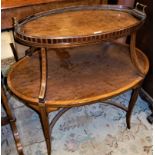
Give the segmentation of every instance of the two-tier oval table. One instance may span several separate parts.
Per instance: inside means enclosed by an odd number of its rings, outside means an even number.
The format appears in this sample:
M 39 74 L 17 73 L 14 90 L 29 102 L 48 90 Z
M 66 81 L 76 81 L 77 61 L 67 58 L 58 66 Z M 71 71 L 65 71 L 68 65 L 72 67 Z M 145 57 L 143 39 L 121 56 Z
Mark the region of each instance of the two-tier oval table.
M 144 10 L 145 6 L 137 4 L 136 8 L 132 9 L 122 6 L 111 5 L 89 6 L 85 6 L 71 7 L 57 10 L 53 10 L 36 14 L 20 21 L 19 22 L 15 21 L 14 34 L 15 40 L 22 44 L 26 45 L 30 47 L 26 52 L 26 56 L 13 65 L 8 75 L 8 85 L 11 91 L 19 98 L 25 101 L 25 104 L 38 112 L 42 125 L 49 155 L 51 154 L 51 145 L 50 132 L 61 115 L 72 107 L 82 106 L 94 103 L 98 101 L 103 101 L 108 104 L 111 104 L 116 106 L 127 112 L 126 117 L 127 127 L 130 128 L 130 119 L 132 110 L 137 99 L 139 89 L 149 69 L 149 63 L 147 58 L 140 50 L 135 47 L 136 39 L 136 32 L 143 23 L 146 17 Z M 128 107 L 125 107 L 117 103 L 104 101 L 126 91 L 133 88 L 133 92 Z M 131 35 L 130 44 L 129 45 L 117 43 L 113 40 L 127 35 Z M 48 116 L 49 112 L 60 110 L 58 114 L 54 118 L 51 123 L 49 123 Z

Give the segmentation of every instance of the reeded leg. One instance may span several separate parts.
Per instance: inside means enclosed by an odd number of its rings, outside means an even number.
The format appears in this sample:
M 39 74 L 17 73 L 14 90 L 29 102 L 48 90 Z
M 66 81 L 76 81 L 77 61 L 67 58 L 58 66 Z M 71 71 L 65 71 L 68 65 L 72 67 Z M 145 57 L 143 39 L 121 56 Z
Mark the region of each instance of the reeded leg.
M 131 125 L 130 127 L 130 123 L 132 111 L 137 100 L 139 92 L 139 88 L 137 88 L 133 90 L 131 97 L 129 102 L 128 109 L 126 116 L 126 118 L 127 128 L 130 129 Z
M 49 155 L 51 155 L 51 139 L 50 132 L 51 134 L 50 130 L 48 117 L 48 113 L 47 112 L 44 104 L 40 103 L 40 112 L 39 116 L 40 114 L 40 119 L 42 126 L 43 131 L 46 143 L 48 154 Z

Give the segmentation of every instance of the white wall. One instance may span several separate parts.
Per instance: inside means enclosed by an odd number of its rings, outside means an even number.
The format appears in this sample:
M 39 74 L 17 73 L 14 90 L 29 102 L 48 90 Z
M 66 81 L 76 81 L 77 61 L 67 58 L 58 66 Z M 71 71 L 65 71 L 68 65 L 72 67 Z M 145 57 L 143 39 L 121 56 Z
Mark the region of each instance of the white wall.
M 3 59 L 8 58 L 13 56 L 12 51 L 9 44 L 10 43 L 14 42 L 12 31 L 5 31 L 1 33 L 1 59 Z
M 5 31 L 1 33 L 1 59 L 5 59 L 8 58 L 13 57 L 13 55 L 10 45 L 10 43 L 15 43 L 15 45 L 17 52 L 19 58 L 23 57 L 25 53 L 25 50 L 29 48 L 28 47 L 14 42 L 13 34 L 11 30 L 9 31 Z

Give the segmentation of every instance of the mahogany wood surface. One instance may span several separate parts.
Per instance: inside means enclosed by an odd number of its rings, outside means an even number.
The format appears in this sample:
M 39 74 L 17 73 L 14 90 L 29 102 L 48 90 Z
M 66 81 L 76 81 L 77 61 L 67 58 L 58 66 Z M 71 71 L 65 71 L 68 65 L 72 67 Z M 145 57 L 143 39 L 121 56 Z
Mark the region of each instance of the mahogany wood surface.
M 46 49 L 42 48 L 40 52 L 41 52 L 41 80 L 40 89 L 39 96 L 40 102 L 43 102 L 45 97 L 46 92 L 47 78 L 47 72 L 48 74 L 47 69 L 47 53 Z
M 143 23 L 146 17 L 144 10 L 146 6 L 141 4 L 137 4 L 135 9 L 131 10 L 123 6 L 84 6 L 67 8 L 40 13 L 19 21 L 15 21 L 15 39 L 21 43 L 30 47 L 25 57 L 14 64 L 8 75 L 8 86 L 15 95 L 26 102 L 26 104 L 38 112 L 44 133 L 48 154 L 49 155 L 51 154 L 51 140 L 50 131 L 61 116 L 63 114 L 72 107 L 94 103 L 98 101 L 104 101 L 122 93 L 130 89 L 133 89 L 133 93 L 128 107 L 121 106 L 117 103 L 105 103 L 118 107 L 127 112 L 126 117 L 127 127 L 130 128 L 130 120 L 132 111 L 139 93 L 139 89 L 149 69 L 149 63 L 147 58 L 140 50 L 135 48 L 136 35 L 136 31 Z M 131 34 L 130 45 L 126 45 L 113 42 L 111 41 L 115 39 L 130 34 Z M 62 110 L 58 112 L 50 124 L 48 120 L 48 113 L 59 109 L 62 108 Z M 142 11 L 138 9 L 138 5 L 142 7 Z
M 12 19 L 13 17 L 17 17 L 18 21 L 19 20 L 28 16 L 32 15 L 36 13 L 53 9 L 76 5 L 89 5 L 100 4 L 101 2 L 101 0 L 28 0 L 24 1 L 20 0 L 2 0 L 1 9 L 2 7 L 1 14 L 2 19 L 1 24 L 1 29 L 3 30 L 13 28 Z
M 129 89 L 134 87 L 142 81 L 144 77 L 141 77 L 132 63 L 129 52 L 130 50 L 129 46 L 122 45 L 122 44 L 113 43 L 105 42 L 107 43 L 80 47 L 64 49 L 47 49 L 48 69 L 47 85 L 47 89 L 45 97 L 45 104 L 52 107 L 61 107 L 77 106 L 87 104 L 90 102 L 107 99 L 119 94 Z M 13 93 L 17 95 L 20 98 L 37 105 L 39 101 L 38 100 L 40 84 L 41 75 L 40 70 L 40 61 L 38 52 L 35 52 L 31 57 L 27 56 L 15 64 L 12 68 L 8 75 L 8 84 Z M 140 50 L 136 49 L 136 52 L 139 63 L 144 72 L 147 73 L 149 66 L 148 60 L 144 54 Z
M 99 6 L 85 6 L 71 7 L 55 10 L 51 10 L 47 12 L 43 12 L 24 19 L 16 23 L 15 30 L 15 36 L 16 40 L 26 45 L 41 47 L 61 48 L 73 46 L 76 46 L 80 44 L 88 44 L 92 42 L 98 42 L 103 40 L 107 40 L 114 39 L 127 35 L 134 31 L 141 26 L 145 18 L 145 13 L 139 12 L 135 9 L 131 10 L 126 7 L 120 6 L 101 5 Z
M 49 15 L 30 21 L 26 23 L 21 26 L 20 31 L 26 35 L 24 36 L 49 37 L 47 36 L 54 37 L 61 37 L 74 36 L 93 35 L 99 33 L 103 33 L 117 31 L 120 29 L 124 29 L 128 27 L 132 26 L 136 24 L 139 24 L 140 21 L 131 15 L 125 12 L 106 10 L 95 10 L 90 10 L 70 11 L 65 12 L 53 14 Z
M 2 11 L 4 9 L 14 8 L 19 7 L 23 7 L 33 5 L 42 4 L 52 2 L 58 1 L 56 2 L 66 1 L 64 0 L 36 0 L 38 1 L 34 0 L 28 0 L 24 1 L 20 0 L 10 0 L 12 1 L 8 0 L 2 0 L 1 3 L 2 7 Z

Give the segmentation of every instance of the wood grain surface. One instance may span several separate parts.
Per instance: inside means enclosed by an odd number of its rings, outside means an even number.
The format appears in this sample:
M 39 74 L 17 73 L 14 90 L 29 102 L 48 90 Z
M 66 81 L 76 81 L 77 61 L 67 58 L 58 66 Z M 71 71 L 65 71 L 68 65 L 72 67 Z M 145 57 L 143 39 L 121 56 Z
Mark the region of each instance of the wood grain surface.
M 28 0 L 24 1 L 20 0 L 2 0 L 1 9 L 2 7 L 1 17 L 2 15 L 1 28 L 3 30 L 13 28 L 13 24 L 12 19 L 13 17 L 17 17 L 18 20 L 22 19 L 26 17 L 34 14 L 39 12 L 46 11 L 53 9 L 66 7 L 69 6 L 86 5 L 96 5 L 101 3 L 101 0 L 64 0 L 36 0 L 38 1 L 32 0 Z
M 100 42 L 104 40 L 113 40 L 130 34 L 138 29 L 143 23 L 145 19 L 145 13 L 140 13 L 134 9 L 132 10 L 124 6 L 114 5 L 97 5 L 95 6 L 78 6 L 69 7 L 61 9 L 52 10 L 33 15 L 19 21 L 15 27 L 15 37 L 16 41 L 28 46 L 42 47 L 57 48 L 71 47 L 80 46 L 92 43 Z
M 12 1 L 8 0 L 3 0 L 1 1 L 2 9 L 2 10 L 5 9 L 13 8 L 20 7 L 28 6 L 33 5 L 41 4 L 53 2 L 58 1 L 56 2 L 66 1 L 64 0 L 36 0 L 38 1 L 34 0 L 28 0 L 24 1 L 18 0 L 10 0 Z
M 29 36 L 44 37 L 60 37 L 88 35 L 93 35 L 99 33 L 103 33 L 117 31 L 120 29 L 124 29 L 139 23 L 140 21 L 128 13 L 123 12 L 119 11 L 103 10 L 81 10 L 79 11 L 70 11 L 62 13 L 48 15 L 34 20 L 30 21 L 22 26 L 21 27 L 21 33 L 25 33 L 24 34 Z
M 41 82 L 39 96 L 40 102 L 44 102 L 45 94 L 46 94 L 47 80 L 47 53 L 46 49 L 42 48 L 40 52 L 41 52 L 41 59 L 40 66 L 41 70 L 40 68 L 41 76 Z
M 57 107 L 61 107 L 77 106 L 86 104 L 103 99 L 108 99 L 138 85 L 143 79 L 138 73 L 136 69 L 133 65 L 130 58 L 129 50 L 130 50 L 129 46 L 124 46 L 120 44 L 112 43 L 107 42 L 107 43 L 95 45 L 74 48 L 54 50 L 48 49 L 47 53 L 48 63 L 48 69 L 47 88 L 45 100 L 45 104 L 50 106 Z M 31 58 L 27 56 L 15 64 L 12 68 L 8 75 L 8 84 L 12 92 L 20 98 L 29 102 L 38 103 L 39 90 L 40 86 L 40 66 L 39 55 L 36 51 Z M 140 50 L 136 49 L 137 57 L 142 68 L 147 73 L 149 66 L 148 60 L 144 54 Z

